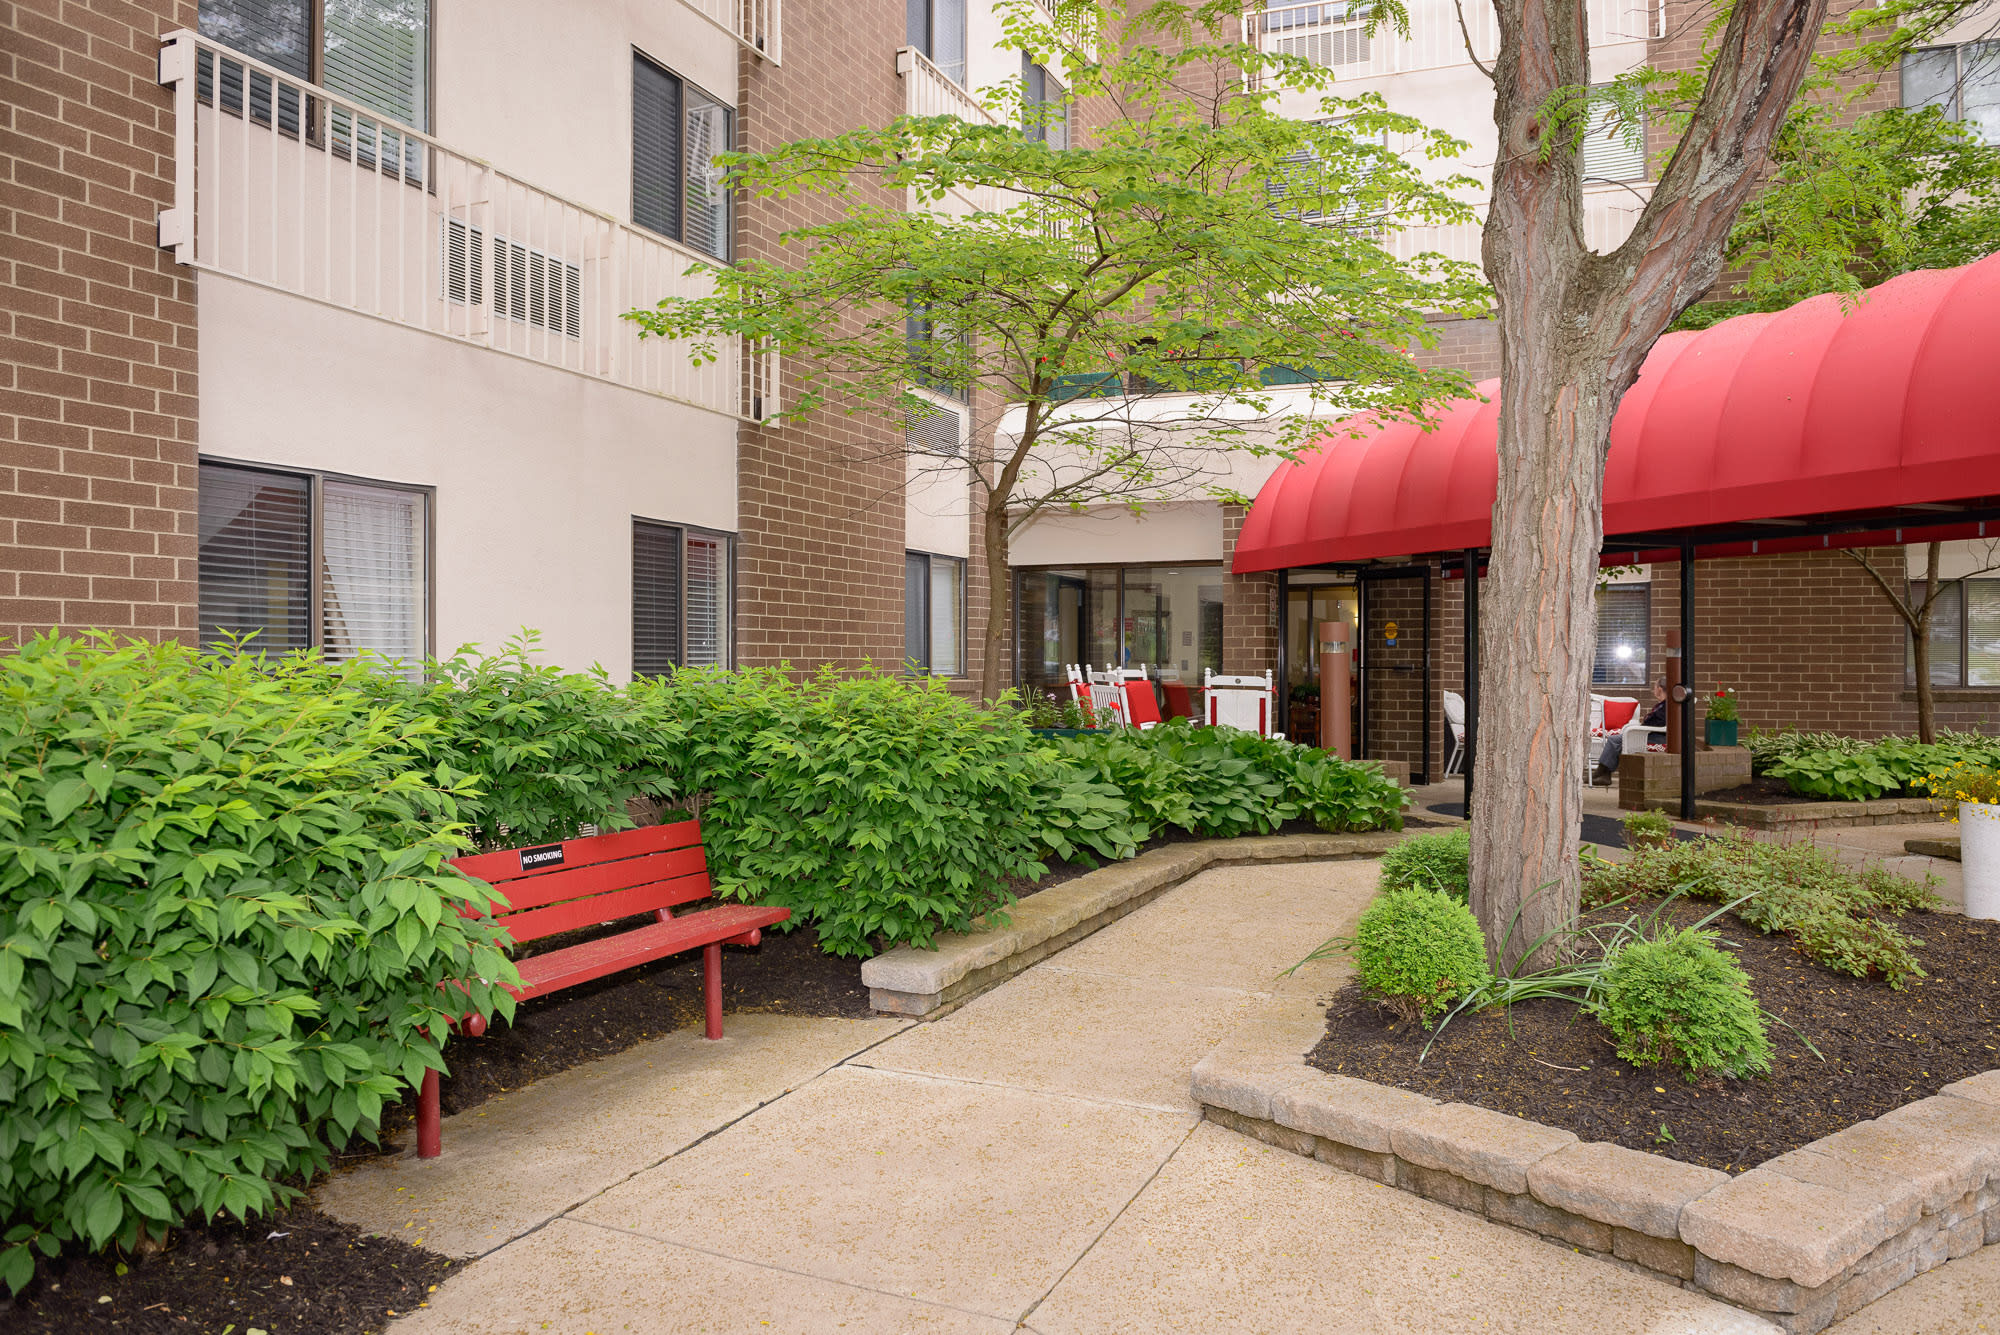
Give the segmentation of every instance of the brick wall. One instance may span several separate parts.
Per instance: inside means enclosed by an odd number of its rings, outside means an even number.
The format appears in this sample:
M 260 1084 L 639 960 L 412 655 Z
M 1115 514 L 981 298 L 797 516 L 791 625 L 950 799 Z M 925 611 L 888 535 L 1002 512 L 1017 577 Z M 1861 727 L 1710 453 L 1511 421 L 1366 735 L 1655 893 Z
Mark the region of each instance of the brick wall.
M 1225 574 L 1223 597 L 1223 672 L 1227 674 L 1259 674 L 1276 668 L 1279 627 L 1278 587 L 1276 573 L 1239 575 Z M 1247 511 L 1246 507 L 1230 504 L 1223 506 L 1223 566 L 1226 572 L 1234 560 L 1234 551 Z
M 1413 360 L 1425 370 L 1447 367 L 1461 369 L 1475 382 L 1499 377 L 1500 373 L 1500 349 L 1498 324 L 1492 319 L 1468 319 L 1433 317 L 1428 321 L 1430 332 L 1438 339 L 1435 347 L 1414 349 Z
M 0 147 L 0 321 L 0 616 L 0 638 L 14 640 L 50 627 L 101 627 L 151 637 L 192 638 L 195 627 L 196 503 L 195 281 L 156 245 L 156 212 L 170 202 L 174 149 L 171 95 L 157 84 L 158 34 L 197 23 L 195 0 L 156 0 L 87 6 L 50 0 L 0 1 L 0 92 L 6 136 Z
M 800 423 L 743 430 L 739 440 L 739 520 L 738 661 L 747 667 L 789 661 L 801 669 L 826 661 L 857 668 L 863 659 L 895 664 L 903 655 L 903 462 L 895 450 L 900 436 L 875 412 L 849 416 L 831 407 Z M 780 69 L 746 52 L 742 58 L 739 140 L 750 151 L 891 119 L 902 110 L 903 93 L 892 55 L 904 39 L 902 12 L 881 1 L 851 5 L 805 0 L 786 7 L 786 64 Z M 783 200 L 749 199 L 741 210 L 737 253 L 742 257 L 783 262 L 782 231 L 834 220 L 838 211 L 820 198 L 801 196 Z

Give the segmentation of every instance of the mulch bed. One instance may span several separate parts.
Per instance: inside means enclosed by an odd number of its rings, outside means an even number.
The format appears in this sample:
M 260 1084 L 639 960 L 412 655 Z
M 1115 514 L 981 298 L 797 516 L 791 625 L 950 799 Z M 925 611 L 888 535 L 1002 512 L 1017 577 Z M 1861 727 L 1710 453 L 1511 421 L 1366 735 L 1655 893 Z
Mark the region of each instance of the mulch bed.
M 1672 1067 L 1634 1068 L 1618 1058 L 1607 1031 L 1567 1002 L 1536 1000 L 1503 1012 L 1464 1016 L 1445 1027 L 1420 1067 L 1416 1061 L 1429 1034 L 1392 1016 L 1353 983 L 1330 998 L 1327 1034 L 1306 1059 L 1320 1070 L 1401 1086 L 1443 1100 L 1470 1103 L 1572 1131 L 1584 1140 L 1606 1141 L 1736 1173 L 1853 1124 L 1935 1093 L 1943 1084 L 2000 1066 L 2000 925 L 1941 913 L 1907 915 L 1902 929 L 1926 943 L 1915 952 L 1930 977 L 1912 980 L 1904 992 L 1826 970 L 1801 956 L 1785 936 L 1764 937 L 1727 915 L 1714 925 L 1749 975 L 1758 1003 L 1787 1022 L 1768 1026 L 1774 1053 L 1772 1076 L 1744 1081 L 1712 1076 L 1692 1085 Z M 1704 916 L 1712 907 L 1681 902 L 1667 915 L 1684 924 Z M 1801 1040 L 1800 1030 L 1825 1059 L 1822 1063 Z M 1650 911 L 1651 905 L 1635 904 L 1617 912 Z
M 395 1315 L 415 1310 L 459 1263 L 401 1241 L 373 1237 L 302 1205 L 248 1225 L 225 1224 L 179 1231 L 169 1251 L 129 1262 L 127 1274 L 119 1275 L 115 1256 L 78 1257 L 48 1271 L 13 1304 L 0 1292 L 0 1328 L 12 1335 L 216 1335 L 231 1327 L 237 1335 L 256 1329 L 276 1335 L 340 1335 L 381 1331 Z

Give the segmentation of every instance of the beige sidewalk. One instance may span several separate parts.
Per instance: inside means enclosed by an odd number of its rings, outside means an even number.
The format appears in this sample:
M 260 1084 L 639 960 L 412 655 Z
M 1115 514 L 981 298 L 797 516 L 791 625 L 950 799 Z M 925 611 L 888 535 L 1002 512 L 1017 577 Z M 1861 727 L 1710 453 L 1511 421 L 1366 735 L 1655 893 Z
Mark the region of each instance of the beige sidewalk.
M 737 1016 L 721 1045 L 678 1035 L 506 1095 L 445 1125 L 443 1158 L 381 1162 L 341 1175 L 321 1195 L 335 1214 L 475 1260 L 396 1333 L 795 1331 L 1138 1332 L 1618 1332 L 1677 1335 L 1774 1329 L 1726 1305 L 1241 1137 L 1198 1118 L 1188 1093 L 1191 1066 L 1225 1034 L 1284 992 L 1328 986 L 1336 969 L 1280 983 L 1278 972 L 1354 920 L 1374 889 L 1372 862 L 1214 869 L 933 1024 Z M 2000 1329 L 1988 1296 L 2000 1272 L 1982 1253 L 1924 1278 L 1926 1302 L 1883 1305 L 1888 1323 L 1849 1328 L 1884 1335 Z

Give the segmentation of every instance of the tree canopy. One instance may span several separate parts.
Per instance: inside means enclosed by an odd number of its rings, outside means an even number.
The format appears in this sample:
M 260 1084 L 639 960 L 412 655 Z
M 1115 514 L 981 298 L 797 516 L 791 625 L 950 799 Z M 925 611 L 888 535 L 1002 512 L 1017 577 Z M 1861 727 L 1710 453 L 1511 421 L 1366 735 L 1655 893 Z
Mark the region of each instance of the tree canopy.
M 923 466 L 961 472 L 985 517 L 986 556 L 1004 570 L 1010 532 L 1042 510 L 1114 502 L 1136 505 L 1213 470 L 1187 466 L 1203 450 L 1289 456 L 1334 417 L 1360 411 L 1409 416 L 1464 387 L 1457 372 L 1419 370 L 1409 350 L 1428 342 L 1427 315 L 1483 312 L 1486 292 L 1475 268 L 1434 255 L 1399 256 L 1390 246 L 1397 230 L 1472 218 L 1452 191 L 1471 183 L 1424 169 L 1464 146 L 1369 97 L 1331 95 L 1327 70 L 1235 39 L 1239 3 L 1157 4 L 1119 22 L 1092 0 L 1059 0 L 1053 12 L 1016 0 L 1003 6 L 1006 44 L 1028 51 L 1068 80 L 1073 109 L 1059 113 L 1014 79 L 980 96 L 989 120 L 920 116 L 722 158 L 733 186 L 761 196 L 818 195 L 840 203 L 831 220 L 786 233 L 783 258 L 716 270 L 713 296 L 670 300 L 629 315 L 650 334 L 691 340 L 704 356 L 731 338 L 777 343 L 787 358 L 790 417 L 831 410 L 923 415 L 937 410 L 926 389 L 964 400 L 975 410 L 973 448 L 962 458 L 927 457 Z M 1320 93 L 1315 119 L 1291 119 L 1273 110 L 1282 89 Z M 985 685 L 994 692 L 1006 597 L 996 581 Z M 1134 402 L 1180 394 L 1171 432 Z M 1058 113 L 1089 128 L 1066 137 L 1047 132 Z M 1283 414 L 1273 412 L 1274 384 L 1288 384 Z M 997 455 L 986 451 L 1006 415 Z

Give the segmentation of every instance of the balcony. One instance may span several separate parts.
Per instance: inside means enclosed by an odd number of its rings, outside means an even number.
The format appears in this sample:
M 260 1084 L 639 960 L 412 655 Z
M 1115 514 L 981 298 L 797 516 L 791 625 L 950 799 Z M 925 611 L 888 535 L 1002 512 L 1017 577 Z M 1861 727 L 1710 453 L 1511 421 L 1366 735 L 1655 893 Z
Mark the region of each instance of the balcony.
M 697 366 L 686 344 L 642 338 L 621 313 L 672 296 L 700 296 L 712 291 L 715 260 L 525 182 L 356 103 L 183 30 L 162 38 L 160 81 L 175 90 L 176 168 L 173 206 L 160 214 L 160 242 L 178 262 L 421 331 L 605 381 L 743 420 L 761 420 L 777 399 L 776 353 L 726 346 L 715 361 Z
M 1244 18 L 1249 31 L 1261 31 L 1265 51 L 1302 57 L 1349 80 L 1470 64 L 1467 42 L 1482 63 L 1490 63 L 1498 51 L 1498 20 L 1491 4 L 1468 3 L 1461 14 L 1454 0 L 1409 0 L 1409 36 L 1401 35 L 1385 22 L 1370 33 L 1365 25 L 1366 7 L 1337 0 L 1333 3 L 1276 4 Z M 1587 21 L 1593 47 L 1664 36 L 1664 0 L 1587 0 Z
M 732 35 L 740 44 L 775 64 L 782 64 L 782 0 L 681 0 L 703 18 Z

